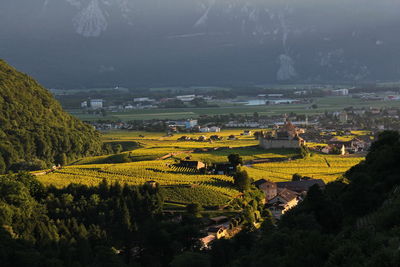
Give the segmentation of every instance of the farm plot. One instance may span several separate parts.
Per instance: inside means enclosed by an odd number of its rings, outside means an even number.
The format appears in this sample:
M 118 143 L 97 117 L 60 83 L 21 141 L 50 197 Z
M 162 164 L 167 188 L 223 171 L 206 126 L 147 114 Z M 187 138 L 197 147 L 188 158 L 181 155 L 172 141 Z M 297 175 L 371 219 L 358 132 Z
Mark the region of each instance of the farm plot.
M 102 179 L 106 179 L 110 183 L 116 182 L 137 185 L 143 184 L 148 181 L 156 181 L 163 188 L 165 188 L 166 200 L 187 203 L 198 202 L 204 205 L 219 205 L 225 202 L 230 198 L 238 194 L 238 192 L 233 186 L 233 178 L 223 175 L 203 175 L 196 171 L 188 168 L 180 168 L 173 165 L 171 161 L 142 161 L 122 164 L 77 165 L 69 166 L 46 175 L 39 176 L 37 178 L 45 184 L 52 184 L 58 187 L 66 186 L 71 183 L 94 185 L 100 183 Z
M 148 161 L 158 159 L 170 153 L 179 153 L 196 149 L 210 148 L 218 148 L 227 147 L 235 149 L 236 148 L 241 148 L 240 152 L 246 152 L 242 147 L 249 147 L 257 145 L 258 141 L 251 136 L 239 136 L 244 130 L 237 129 L 235 130 L 225 130 L 219 133 L 193 133 L 177 134 L 173 136 L 167 136 L 163 133 L 131 132 L 129 131 L 118 131 L 108 132 L 103 135 L 103 140 L 106 142 L 134 142 L 139 144 L 139 147 L 127 152 L 132 161 Z M 78 165 L 89 164 L 104 164 L 111 155 L 106 156 L 90 157 L 81 159 L 72 164 Z M 223 140 L 210 142 L 184 141 L 178 141 L 177 139 L 184 135 L 197 140 L 199 137 L 204 135 L 207 138 L 213 135 L 217 135 L 223 137 Z M 231 135 L 237 136 L 237 140 L 228 140 L 227 137 Z M 226 159 L 225 155 L 216 160 L 210 160 L 213 161 L 225 161 Z M 246 153 L 256 153 L 260 154 L 260 151 L 251 151 Z M 208 156 L 204 155 L 206 157 L 201 157 L 201 160 L 205 160 Z
M 191 153 L 190 156 L 192 160 L 196 160 L 213 163 L 220 162 L 226 162 L 229 155 L 235 153 L 239 154 L 242 158 L 244 162 L 245 162 L 257 159 L 274 158 L 285 158 L 292 157 L 298 155 L 299 151 L 290 149 L 277 149 L 271 150 L 265 151 L 267 150 L 257 147 L 248 146 L 246 147 L 223 149 L 209 152 Z
M 332 181 L 339 177 L 348 170 L 348 169 L 357 164 L 365 158 L 358 157 L 347 157 L 328 155 L 321 155 L 317 154 L 306 159 L 302 159 L 284 162 L 256 164 L 250 167 L 244 167 L 252 178 L 256 180 L 262 178 L 277 182 L 291 180 L 293 174 L 297 173 L 301 175 L 310 177 L 316 179 L 322 179 L 326 182 Z

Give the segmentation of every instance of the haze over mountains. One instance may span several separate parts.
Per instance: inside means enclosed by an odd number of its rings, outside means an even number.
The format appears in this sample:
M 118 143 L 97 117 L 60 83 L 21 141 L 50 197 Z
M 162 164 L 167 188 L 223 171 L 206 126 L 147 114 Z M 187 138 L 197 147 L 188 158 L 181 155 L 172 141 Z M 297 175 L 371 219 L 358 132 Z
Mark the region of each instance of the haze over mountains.
M 382 80 L 398 80 L 400 72 L 399 32 L 400 26 L 400 0 L 331 0 L 107 0 L 1 0 L 0 5 L 0 56 L 18 68 L 36 77 L 46 86 L 67 88 L 78 87 L 196 85 L 233 85 L 289 82 L 294 83 L 349 82 L 353 83 Z

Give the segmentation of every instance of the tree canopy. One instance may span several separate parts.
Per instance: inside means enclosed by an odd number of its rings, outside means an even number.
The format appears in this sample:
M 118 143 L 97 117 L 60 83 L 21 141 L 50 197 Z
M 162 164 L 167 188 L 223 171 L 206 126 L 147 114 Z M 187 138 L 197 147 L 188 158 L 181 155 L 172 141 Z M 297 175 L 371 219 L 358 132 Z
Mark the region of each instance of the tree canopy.
M 89 126 L 63 111 L 61 106 L 50 93 L 29 76 L 17 71 L 0 59 L 0 174 L 10 170 L 21 169 L 32 170 L 59 163 L 64 164 L 69 161 L 85 156 L 99 154 L 101 150 L 101 143 L 99 133 Z

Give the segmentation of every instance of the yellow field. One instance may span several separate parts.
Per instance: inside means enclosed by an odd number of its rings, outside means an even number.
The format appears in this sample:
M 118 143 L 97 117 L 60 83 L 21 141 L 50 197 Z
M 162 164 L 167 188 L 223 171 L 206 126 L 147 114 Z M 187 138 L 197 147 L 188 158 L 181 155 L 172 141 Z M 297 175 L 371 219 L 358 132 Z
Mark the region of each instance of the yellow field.
M 103 135 L 103 140 L 107 142 L 129 141 L 133 141 L 140 144 L 140 148 L 128 152 L 135 161 L 151 160 L 155 160 L 167 154 L 175 152 L 190 151 L 199 148 L 230 147 L 233 148 L 253 146 L 257 145 L 258 141 L 252 136 L 239 136 L 243 132 L 242 128 L 237 130 L 225 130 L 219 133 L 187 133 L 177 134 L 168 137 L 163 133 L 136 132 L 124 131 L 114 131 L 108 132 Z M 222 141 L 205 142 L 189 141 L 176 141 L 183 136 L 188 136 L 196 139 L 201 136 L 211 137 L 209 136 L 216 135 L 224 137 Z M 91 157 L 79 160 L 73 163 L 78 165 L 85 164 L 100 164 L 107 156 L 102 156 L 98 157 Z M 210 162 L 225 161 L 227 155 L 219 158 L 209 158 Z M 237 139 L 235 140 L 226 140 L 231 135 L 235 135 Z M 268 157 L 267 153 L 263 156 L 259 155 L 259 157 Z
M 334 155 L 323 155 L 317 154 L 306 159 L 302 159 L 285 162 L 271 163 L 256 164 L 250 167 L 244 167 L 253 179 L 257 180 L 262 178 L 277 182 L 291 180 L 293 174 L 298 173 L 301 175 L 310 177 L 316 179 L 323 179 L 326 183 L 333 181 L 339 177 L 350 168 L 364 159 L 360 157 L 350 157 Z
M 141 185 L 148 181 L 155 181 L 163 187 L 177 187 L 175 191 L 173 188 L 166 188 L 166 200 L 179 201 L 175 192 L 184 190 L 179 187 L 189 187 L 183 191 L 193 191 L 195 197 L 197 191 L 201 191 L 204 195 L 208 195 L 207 205 L 220 204 L 222 199 L 224 203 L 231 197 L 236 195 L 240 192 L 233 188 L 233 181 L 232 177 L 221 175 L 203 175 L 193 169 L 177 167 L 170 161 L 143 161 L 130 163 L 116 164 L 82 165 L 76 165 L 68 166 L 49 174 L 38 176 L 39 181 L 47 185 L 53 185 L 57 187 L 64 187 L 71 183 L 90 185 L 96 185 L 101 182 L 104 178 L 111 183 L 118 182 L 122 184 L 127 183 L 133 185 Z M 215 195 L 211 201 L 210 195 Z
M 219 133 L 201 133 L 177 134 L 168 137 L 161 133 L 135 132 L 121 131 L 105 133 L 103 139 L 107 142 L 132 141 L 139 143 L 140 147 L 131 151 L 123 152 L 129 154 L 134 162 L 115 164 L 102 164 L 110 156 L 91 157 L 85 158 L 52 173 L 45 175 L 39 175 L 38 179 L 47 185 L 52 184 L 58 187 L 62 187 L 72 183 L 91 185 L 96 185 L 105 177 L 110 183 L 117 182 L 139 185 L 151 180 L 158 182 L 161 186 L 167 200 L 182 203 L 198 202 L 204 205 L 220 205 L 225 203 L 231 198 L 239 193 L 233 186 L 233 177 L 222 175 L 203 175 L 197 171 L 186 168 L 177 168 L 174 164 L 177 160 L 189 157 L 193 160 L 199 160 L 207 163 L 222 162 L 227 162 L 227 156 L 232 153 L 239 153 L 247 165 L 243 168 L 247 170 L 251 178 L 255 180 L 263 178 L 273 181 L 286 181 L 291 179 L 294 172 L 306 176 L 322 179 L 326 182 L 333 181 L 354 165 L 358 164 L 364 158 L 329 155 L 316 154 L 309 158 L 277 163 L 266 163 L 249 165 L 251 160 L 256 159 L 280 157 L 291 157 L 298 153 L 294 150 L 264 150 L 257 147 L 258 142 L 251 136 L 241 136 L 243 129 L 223 131 Z M 207 142 L 185 141 L 177 141 L 183 134 L 192 138 L 197 138 L 202 135 L 206 136 L 217 135 L 225 137 L 222 141 Z M 161 160 L 159 158 L 170 153 L 180 152 L 169 159 Z M 189 152 L 200 148 L 209 150 L 195 153 Z M 235 135 L 237 140 L 226 140 L 229 135 Z

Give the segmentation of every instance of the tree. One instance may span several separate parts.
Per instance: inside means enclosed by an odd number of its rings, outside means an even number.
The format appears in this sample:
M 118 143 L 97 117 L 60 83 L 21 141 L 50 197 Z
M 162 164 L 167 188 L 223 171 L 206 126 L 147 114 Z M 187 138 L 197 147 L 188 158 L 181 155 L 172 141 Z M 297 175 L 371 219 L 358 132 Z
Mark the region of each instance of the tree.
M 249 190 L 251 185 L 251 180 L 248 175 L 247 171 L 243 170 L 238 170 L 233 177 L 235 186 L 237 187 L 239 191 L 243 192 Z
M 0 174 L 1 174 L 5 173 L 6 169 L 6 164 L 2 156 L 1 155 L 0 153 Z
M 203 207 L 198 203 L 190 203 L 192 204 L 188 204 L 186 207 L 187 212 L 192 215 L 197 216 L 195 217 L 199 216 L 201 211 L 203 211 Z
M 303 176 L 297 173 L 295 173 L 294 175 L 293 173 L 292 180 L 293 181 L 301 181 L 303 177 L 301 177 Z
M 208 103 L 207 105 L 207 101 L 202 98 L 196 98 L 191 101 L 189 102 L 193 105 L 197 107 L 207 107 Z
M 203 254 L 191 252 L 184 252 L 184 253 L 174 258 L 170 265 L 173 267 L 185 267 L 189 266 L 194 267 L 209 267 L 211 266 L 209 260 L 208 261 L 208 256 Z
M 245 207 L 243 214 L 244 219 L 247 223 L 252 224 L 256 221 L 256 219 L 254 215 L 254 211 L 252 207 L 249 205 Z
M 310 151 L 308 147 L 304 145 L 301 145 L 300 150 L 300 154 L 301 158 L 308 158 L 310 155 Z
M 243 164 L 243 160 L 239 154 L 235 153 L 236 154 L 231 154 L 228 156 L 228 160 L 235 168 L 238 167 L 238 166 Z
M 123 150 L 123 148 L 121 144 L 114 144 L 112 147 L 114 153 L 117 154 L 122 152 Z
M 66 165 L 67 163 L 67 157 L 65 153 L 62 153 L 58 154 L 55 158 L 55 164 L 58 165 L 58 164 L 62 166 Z
M 253 134 L 256 140 L 260 139 L 259 138 L 263 136 L 263 135 L 262 131 L 257 131 Z

